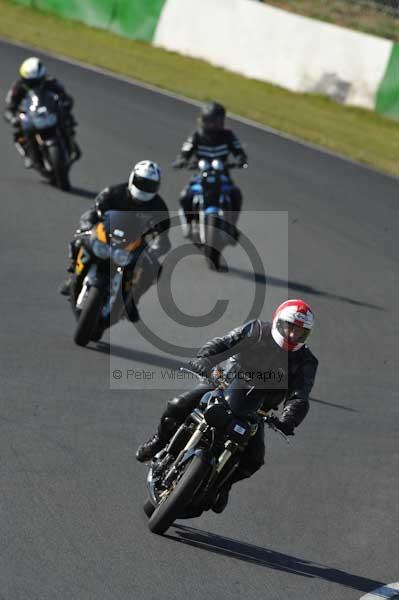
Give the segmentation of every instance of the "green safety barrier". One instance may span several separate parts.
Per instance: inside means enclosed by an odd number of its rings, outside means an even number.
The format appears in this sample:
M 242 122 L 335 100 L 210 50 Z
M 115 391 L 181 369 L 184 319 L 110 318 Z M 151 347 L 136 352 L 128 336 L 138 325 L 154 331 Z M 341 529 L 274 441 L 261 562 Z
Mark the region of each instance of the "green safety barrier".
M 82 22 L 88 25 L 108 30 L 126 37 L 139 40 L 152 41 L 159 17 L 165 0 L 14 0 L 16 3 L 56 14 L 62 17 Z
M 399 118 L 399 44 L 394 44 L 384 77 L 378 89 L 376 101 L 376 111 L 381 114 L 390 117 Z

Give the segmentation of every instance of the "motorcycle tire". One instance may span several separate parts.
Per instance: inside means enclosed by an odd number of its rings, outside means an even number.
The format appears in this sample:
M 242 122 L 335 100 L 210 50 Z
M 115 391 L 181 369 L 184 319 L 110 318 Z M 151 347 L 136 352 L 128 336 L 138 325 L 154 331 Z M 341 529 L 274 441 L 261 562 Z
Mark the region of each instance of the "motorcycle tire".
M 101 326 L 99 326 L 95 328 L 91 335 L 91 341 L 95 342 L 99 342 L 104 332 L 104 328 Z
M 209 469 L 209 465 L 204 456 L 200 454 L 194 456 L 186 468 L 183 474 L 173 490 L 169 494 L 155 509 L 149 520 L 148 524 L 150 531 L 161 536 L 184 511 L 185 508 L 208 473 Z
M 220 220 L 218 216 L 214 215 L 207 216 L 206 227 L 206 233 L 205 235 L 206 243 L 204 247 L 204 251 L 205 257 L 210 268 L 213 269 L 218 270 L 220 266 L 221 253 L 220 242 L 218 238 L 218 229 L 220 229 Z
M 80 346 L 86 346 L 92 338 L 92 336 L 95 331 L 102 307 L 103 303 L 101 293 L 99 289 L 95 287 L 90 287 L 84 306 L 78 317 L 77 325 L 74 336 L 75 343 Z
M 69 176 L 68 167 L 65 158 L 65 154 L 62 150 L 60 145 L 56 144 L 48 147 L 48 152 L 49 160 L 53 170 L 52 183 L 62 190 L 65 191 L 70 191 L 71 187 Z
M 144 513 L 145 513 L 148 518 L 150 518 L 154 512 L 155 511 L 155 507 L 152 503 L 151 501 L 147 500 L 143 506 Z

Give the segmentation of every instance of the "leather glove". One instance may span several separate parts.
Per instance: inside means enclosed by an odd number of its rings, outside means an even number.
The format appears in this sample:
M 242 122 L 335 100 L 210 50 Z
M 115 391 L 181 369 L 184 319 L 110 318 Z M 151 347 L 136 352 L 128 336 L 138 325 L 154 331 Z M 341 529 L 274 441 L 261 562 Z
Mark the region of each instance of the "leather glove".
M 243 155 L 239 155 L 236 159 L 236 164 L 238 168 L 245 168 L 248 166 L 246 158 Z
M 196 373 L 202 377 L 208 377 L 212 368 L 209 361 L 205 358 L 197 358 L 189 362 L 189 368 Z
M 285 420 L 281 420 L 277 417 L 269 417 L 269 421 L 286 436 L 291 436 L 295 435 L 294 432 L 294 426 L 292 422 L 288 420 L 284 421 Z

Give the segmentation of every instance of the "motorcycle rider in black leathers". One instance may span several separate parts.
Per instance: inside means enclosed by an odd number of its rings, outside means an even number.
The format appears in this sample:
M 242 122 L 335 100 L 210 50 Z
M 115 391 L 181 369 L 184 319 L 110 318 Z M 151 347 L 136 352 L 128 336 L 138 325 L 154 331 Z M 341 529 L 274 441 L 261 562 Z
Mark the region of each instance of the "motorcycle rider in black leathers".
M 224 127 L 226 112 L 224 106 L 216 102 L 209 102 L 202 107 L 199 119 L 199 127 L 183 144 L 179 156 L 173 164 L 174 168 L 182 168 L 196 163 L 201 159 L 211 160 L 218 159 L 226 162 L 230 152 L 235 157 L 237 166 L 242 168 L 247 166 L 247 157 L 238 138 L 231 130 Z M 182 192 L 180 198 L 181 207 L 179 214 L 182 224 L 184 237 L 190 237 L 191 233 L 192 207 L 193 195 L 190 182 Z M 232 183 L 230 195 L 233 213 L 234 225 L 233 235 L 237 240 L 238 236 L 236 225 L 242 204 L 242 195 L 240 189 Z
M 295 429 L 304 419 L 309 409 L 309 395 L 314 383 L 318 362 L 316 358 L 305 344 L 313 326 L 313 314 L 308 304 L 301 300 L 288 300 L 279 306 L 274 313 L 272 323 L 257 320 L 253 320 L 235 329 L 222 337 L 212 339 L 201 348 L 197 354 L 198 358 L 190 363 L 190 368 L 201 376 L 208 377 L 215 365 L 229 358 L 235 365 L 235 375 L 248 381 L 263 401 L 262 410 L 267 411 L 276 409 L 283 402 L 283 408 L 280 418 L 273 417 L 274 425 L 286 435 L 293 435 Z M 168 442 L 177 429 L 198 404 L 204 393 L 213 388 L 209 383 L 201 383 L 192 390 L 169 401 L 160 421 L 157 433 L 137 449 L 136 457 L 141 463 L 151 460 Z M 216 512 L 221 512 L 227 505 L 229 492 L 233 483 L 251 476 L 264 464 L 265 447 L 264 442 L 264 429 L 263 424 L 251 439 L 240 460 L 239 466 L 215 499 L 212 509 Z
M 171 247 L 169 236 L 170 220 L 167 205 L 158 193 L 160 187 L 161 175 L 158 165 L 151 161 L 146 160 L 139 162 L 135 165 L 127 183 L 110 186 L 99 193 L 95 200 L 95 206 L 81 215 L 78 232 L 90 230 L 97 222 L 102 220 L 104 214 L 108 211 L 130 211 L 132 219 L 141 219 L 143 230 L 143 235 L 151 233 L 153 237 L 146 245 L 146 252 L 142 254 L 138 264 L 141 272 L 139 280 L 135 283 L 134 294 L 129 305 L 125 307 L 128 318 L 132 323 L 139 320 L 137 305 L 139 299 L 159 277 L 161 272 L 161 266 L 158 259 L 169 251 Z M 68 270 L 73 274 L 75 267 L 75 262 L 79 247 L 79 237 L 77 241 L 71 242 L 69 252 L 72 262 Z M 72 279 L 68 278 L 59 290 L 62 295 L 70 296 Z M 134 270 L 131 275 L 132 280 L 134 276 Z
M 69 147 L 70 154 L 72 162 L 78 160 L 81 156 L 81 151 L 75 139 L 75 130 L 77 123 L 72 114 L 72 110 L 74 102 L 72 97 L 66 92 L 64 88 L 55 78 L 51 78 L 47 76 L 47 69 L 40 59 L 35 57 L 31 57 L 22 62 L 19 70 L 20 78 L 11 87 L 6 96 L 6 109 L 4 113 L 4 118 L 14 127 L 14 132 L 13 136 L 15 145 L 19 153 L 24 159 L 25 168 L 30 168 L 34 165 L 32 158 L 29 154 L 28 147 L 29 140 L 25 140 L 18 115 L 19 108 L 21 103 L 30 90 L 37 92 L 44 90 L 51 92 L 59 96 L 62 109 L 62 126 L 66 141 Z

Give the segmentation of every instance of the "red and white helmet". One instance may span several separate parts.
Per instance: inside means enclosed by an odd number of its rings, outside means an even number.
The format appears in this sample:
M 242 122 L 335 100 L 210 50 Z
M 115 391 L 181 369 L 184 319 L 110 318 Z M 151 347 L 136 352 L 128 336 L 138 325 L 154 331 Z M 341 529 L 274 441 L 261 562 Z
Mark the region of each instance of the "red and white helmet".
M 274 340 L 280 347 L 288 351 L 296 351 L 302 347 L 309 336 L 312 330 L 314 322 L 314 315 L 309 305 L 301 299 L 292 299 L 284 302 L 277 308 L 273 315 L 273 319 L 271 333 Z

